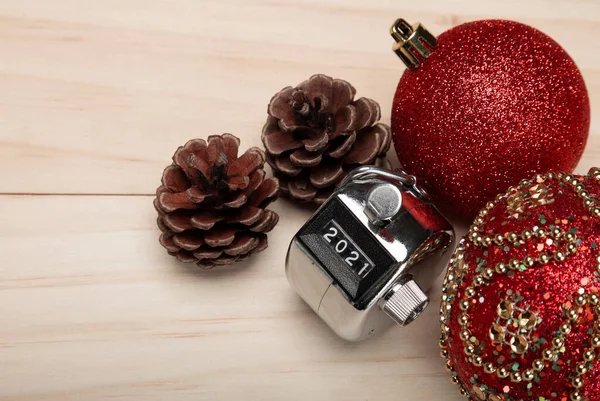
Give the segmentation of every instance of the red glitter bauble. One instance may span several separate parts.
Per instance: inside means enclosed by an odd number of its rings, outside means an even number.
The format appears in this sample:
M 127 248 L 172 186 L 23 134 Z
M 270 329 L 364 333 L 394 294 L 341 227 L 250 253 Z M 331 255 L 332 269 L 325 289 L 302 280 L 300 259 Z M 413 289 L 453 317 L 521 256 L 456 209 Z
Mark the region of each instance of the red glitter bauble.
M 463 218 L 471 219 L 486 201 L 527 177 L 552 170 L 573 172 L 582 154 L 588 137 L 590 121 L 590 105 L 584 81 L 575 63 L 560 45 L 538 30 L 519 23 L 501 20 L 485 20 L 460 25 L 441 34 L 438 38 L 438 45 L 416 70 L 406 70 L 399 82 L 392 109 L 392 130 L 399 159 L 408 171 L 417 176 L 442 210 Z
M 476 218 L 467 235 L 462 239 L 452 259 L 444 285 L 441 307 L 442 334 L 440 344 L 455 383 L 460 386 L 460 392 L 475 401 L 530 400 L 562 401 L 579 400 L 600 401 L 600 197 L 600 169 L 593 168 L 587 177 L 549 173 L 522 182 L 486 205 Z

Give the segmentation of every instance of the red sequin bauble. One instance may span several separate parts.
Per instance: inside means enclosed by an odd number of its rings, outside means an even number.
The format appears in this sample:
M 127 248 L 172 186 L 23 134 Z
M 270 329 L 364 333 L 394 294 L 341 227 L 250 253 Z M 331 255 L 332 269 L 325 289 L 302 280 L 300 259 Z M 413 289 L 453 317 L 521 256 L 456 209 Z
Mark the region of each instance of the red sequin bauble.
M 600 401 L 600 213 L 600 169 L 592 169 L 586 177 L 550 173 L 526 180 L 486 205 L 460 243 L 452 259 L 443 289 L 441 309 L 442 336 L 440 342 L 443 355 L 461 392 L 475 401 L 530 400 L 562 401 L 579 400 Z
M 406 70 L 399 83 L 392 109 L 392 130 L 399 159 L 408 171 L 417 176 L 442 210 L 463 218 L 471 219 L 484 204 L 498 193 L 534 174 L 550 171 L 573 171 L 582 155 L 588 136 L 590 120 L 590 105 L 584 81 L 575 63 L 555 41 L 534 28 L 515 22 L 500 20 L 485 20 L 460 25 L 445 32 L 438 37 L 438 46 L 417 70 Z

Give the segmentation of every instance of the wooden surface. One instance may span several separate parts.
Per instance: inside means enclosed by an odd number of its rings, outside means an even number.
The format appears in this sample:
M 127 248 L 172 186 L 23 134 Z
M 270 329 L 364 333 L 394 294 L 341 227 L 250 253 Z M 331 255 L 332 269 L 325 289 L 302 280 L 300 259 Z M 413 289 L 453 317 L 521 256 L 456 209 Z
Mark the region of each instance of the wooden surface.
M 188 139 L 226 131 L 240 136 L 244 147 L 259 145 L 268 101 L 277 90 L 320 72 L 351 81 L 361 94 L 381 102 L 384 122 L 389 122 L 392 95 L 403 68 L 391 52 L 387 28 L 396 17 L 422 21 L 436 34 L 465 21 L 486 18 L 509 18 L 531 24 L 551 35 L 568 50 L 583 71 L 591 95 L 593 116 L 600 114 L 600 5 L 597 0 L 433 0 L 429 1 L 291 0 L 101 0 L 0 0 L 0 400 L 87 400 L 108 399 L 151 400 L 459 400 L 437 350 L 438 327 L 435 303 L 418 322 L 403 330 L 393 330 L 369 342 L 354 345 L 337 339 L 291 291 L 282 272 L 287 242 L 311 212 L 280 200 L 274 206 L 282 220 L 270 237 L 270 249 L 236 269 L 206 274 L 179 265 L 159 245 L 151 197 L 174 150 Z M 591 138 L 578 172 L 600 163 L 600 125 L 593 119 Z

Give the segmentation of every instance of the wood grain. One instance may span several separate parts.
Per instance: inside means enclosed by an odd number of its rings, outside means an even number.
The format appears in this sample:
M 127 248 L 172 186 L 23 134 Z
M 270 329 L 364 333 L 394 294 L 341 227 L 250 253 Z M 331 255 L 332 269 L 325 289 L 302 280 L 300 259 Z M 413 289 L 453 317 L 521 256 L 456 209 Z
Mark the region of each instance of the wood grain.
M 187 269 L 170 258 L 158 244 L 151 196 L 175 148 L 190 138 L 228 131 L 242 138 L 243 147 L 258 146 L 270 95 L 319 71 L 351 81 L 362 95 L 379 100 L 385 121 L 389 121 L 392 95 L 403 68 L 391 52 L 387 28 L 397 16 L 423 22 L 437 34 L 461 22 L 484 18 L 511 18 L 530 24 L 551 35 L 568 50 L 583 72 L 591 95 L 593 117 L 600 112 L 600 41 L 600 4 L 595 0 L 478 0 L 421 2 L 338 0 L 126 0 L 80 1 L 0 0 L 0 255 L 0 400 L 95 400 L 99 399 L 160 400 L 459 400 L 437 351 L 438 329 L 436 307 L 431 307 L 423 318 L 403 330 L 392 330 L 375 340 L 355 345 L 338 340 L 290 290 L 282 271 L 286 245 L 311 212 L 280 200 L 274 207 L 282 217 L 266 252 L 235 269 L 207 274 Z M 600 126 L 593 118 L 590 140 L 578 172 L 600 163 Z

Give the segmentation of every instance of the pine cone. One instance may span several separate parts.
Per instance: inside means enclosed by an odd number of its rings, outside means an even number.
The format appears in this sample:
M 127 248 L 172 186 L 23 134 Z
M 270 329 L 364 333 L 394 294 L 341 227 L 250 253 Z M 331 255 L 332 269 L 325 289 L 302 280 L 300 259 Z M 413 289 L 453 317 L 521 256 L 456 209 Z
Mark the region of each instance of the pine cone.
M 321 203 L 328 198 L 336 186 L 351 170 L 360 165 L 373 164 L 386 168 L 391 168 L 385 157 L 391 142 L 391 132 L 388 126 L 376 123 L 380 120 L 380 107 L 375 101 L 365 98 L 354 99 L 356 90 L 350 83 L 323 75 L 315 75 L 295 88 L 286 87 L 272 98 L 268 107 L 268 119 L 263 129 L 262 140 L 267 152 L 267 160 L 280 180 L 282 192 L 297 200 Z
M 229 134 L 209 136 L 208 143 L 201 139 L 195 139 L 178 148 L 173 157 L 173 163 L 164 170 L 161 185 L 158 189 L 154 204 L 158 214 L 158 226 L 162 232 L 160 242 L 168 252 L 182 262 L 195 263 L 208 270 L 216 265 L 225 265 L 244 260 L 254 253 L 264 250 L 268 246 L 266 233 L 273 229 L 280 218 L 274 211 L 264 209 L 276 198 L 279 191 L 279 184 L 276 178 L 265 179 L 264 163 L 266 157 L 261 149 L 251 148 L 238 158 L 239 139 Z

